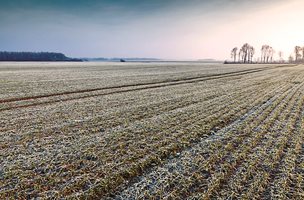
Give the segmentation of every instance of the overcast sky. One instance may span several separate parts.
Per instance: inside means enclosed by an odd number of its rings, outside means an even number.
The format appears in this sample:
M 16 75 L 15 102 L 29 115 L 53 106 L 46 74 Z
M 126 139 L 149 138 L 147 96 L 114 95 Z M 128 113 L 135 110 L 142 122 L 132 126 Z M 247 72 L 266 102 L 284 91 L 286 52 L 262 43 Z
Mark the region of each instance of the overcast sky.
M 0 50 L 13 51 L 50 51 L 61 52 L 71 57 L 149 57 L 169 59 L 199 59 L 203 58 L 228 59 L 232 48 L 247 42 L 257 48 L 257 57 L 260 53 L 261 44 L 268 44 L 274 47 L 277 51 L 282 50 L 286 57 L 291 54 L 295 45 L 304 45 L 304 30 L 303 26 L 304 12 L 304 1 L 300 0 L 173 0 L 0 0 Z

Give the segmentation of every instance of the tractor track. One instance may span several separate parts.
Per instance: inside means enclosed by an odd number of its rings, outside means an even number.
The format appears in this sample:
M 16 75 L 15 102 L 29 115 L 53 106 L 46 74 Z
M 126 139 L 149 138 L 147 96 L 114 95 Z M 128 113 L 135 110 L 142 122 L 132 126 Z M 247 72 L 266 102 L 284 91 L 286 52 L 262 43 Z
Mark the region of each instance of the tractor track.
M 14 109 L 31 107 L 36 106 L 49 104 L 68 101 L 81 99 L 99 96 L 104 96 L 129 92 L 159 88 L 163 87 L 180 85 L 206 81 L 210 80 L 214 80 L 223 78 L 227 78 L 255 73 L 275 68 L 273 67 L 268 67 L 266 68 L 260 68 L 247 70 L 243 70 L 239 71 L 220 74 L 215 74 L 207 76 L 186 78 L 182 79 L 167 81 L 163 81 L 147 83 L 130 84 L 126 85 L 90 89 L 80 90 L 49 94 L 33 96 L 16 98 L 4 99 L 0 100 L 0 104 L 11 103 L 19 103 L 25 101 L 42 100 L 46 98 L 57 97 L 63 97 L 67 95 L 79 94 L 80 95 L 84 94 L 86 95 L 73 97 L 55 99 L 38 102 L 34 102 L 29 104 L 17 105 L 19 104 L 6 107 L 0 108 L 0 112 Z M 102 92 L 105 91 L 104 93 L 94 94 L 85 94 L 92 92 Z M 106 91 L 108 90 L 115 90 L 113 91 Z

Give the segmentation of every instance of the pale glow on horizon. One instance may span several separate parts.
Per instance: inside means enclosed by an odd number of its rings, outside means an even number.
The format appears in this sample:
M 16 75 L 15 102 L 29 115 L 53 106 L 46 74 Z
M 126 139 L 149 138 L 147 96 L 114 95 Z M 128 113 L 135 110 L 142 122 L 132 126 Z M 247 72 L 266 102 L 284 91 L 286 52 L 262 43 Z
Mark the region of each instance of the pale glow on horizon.
M 209 40 L 213 41 L 222 36 L 222 40 L 220 40 L 226 47 L 230 46 L 232 48 L 224 48 L 227 52 L 227 59 L 229 56 L 230 51 L 234 46 L 240 47 L 243 43 L 247 42 L 256 48 L 256 53 L 255 57 L 259 57 L 262 44 L 267 44 L 273 47 L 276 51 L 275 58 L 278 59 L 277 51 L 283 51 L 284 55 L 284 59 L 286 59 L 293 54 L 294 47 L 297 45 L 304 46 L 304 26 L 302 26 L 304 15 L 303 9 L 304 5 L 304 2 L 299 0 L 295 0 L 293 1 L 285 2 L 279 5 L 263 10 L 256 11 L 255 13 L 251 13 L 239 20 L 223 26 L 217 29 L 217 36 L 211 36 Z
M 193 21 L 190 25 L 181 26 L 181 31 L 184 29 L 188 29 L 183 37 L 176 46 L 175 51 L 175 55 L 179 56 L 179 54 L 186 55 L 187 58 L 193 58 L 193 59 L 202 57 L 206 58 L 225 59 L 230 59 L 230 52 L 232 48 L 236 47 L 240 48 L 246 42 L 255 47 L 256 52 L 254 57 L 259 59 L 262 45 L 267 44 L 273 47 L 276 52 L 274 58 L 279 59 L 277 52 L 282 51 L 285 59 L 289 59 L 287 58 L 292 55 L 295 45 L 304 46 L 304 26 L 300 26 L 304 18 L 304 14 L 303 10 L 304 6 L 304 2 L 299 0 L 295 0 L 286 2 L 270 7 L 252 12 L 246 13 L 246 9 L 239 12 L 244 14 L 231 17 L 230 15 L 223 15 L 222 18 L 215 18 L 214 20 L 219 26 L 210 26 L 209 30 L 203 27 L 199 30 L 194 27 L 199 27 L 200 23 L 200 20 Z
M 277 53 L 282 50 L 285 61 L 291 54 L 292 56 L 295 45 L 304 46 L 304 29 L 301 25 L 304 15 L 302 8 L 304 8 L 304 2 L 300 0 L 294 0 L 279 3 L 279 4 L 270 5 L 260 10 L 255 10 L 247 13 L 247 10 L 236 10 L 237 14 L 229 13 L 225 13 L 218 15 L 213 14 L 189 16 L 185 19 L 181 19 L 179 24 L 172 29 L 170 38 L 163 42 L 166 44 L 162 47 L 157 39 L 155 43 L 161 51 L 170 52 L 175 55 L 171 58 L 188 58 L 192 59 L 207 58 L 213 58 L 223 60 L 230 59 L 230 52 L 232 48 L 236 47 L 240 48 L 245 43 L 251 44 L 256 49 L 255 58 L 260 58 L 261 50 L 262 45 L 267 44 L 273 47 L 276 52 L 273 59 L 279 59 Z M 147 50 L 147 52 L 152 54 L 156 52 Z M 143 27 L 143 29 L 149 29 L 149 27 Z M 159 38 L 162 32 L 158 33 Z M 142 36 L 147 38 L 147 35 Z M 148 47 L 143 48 L 148 50 Z

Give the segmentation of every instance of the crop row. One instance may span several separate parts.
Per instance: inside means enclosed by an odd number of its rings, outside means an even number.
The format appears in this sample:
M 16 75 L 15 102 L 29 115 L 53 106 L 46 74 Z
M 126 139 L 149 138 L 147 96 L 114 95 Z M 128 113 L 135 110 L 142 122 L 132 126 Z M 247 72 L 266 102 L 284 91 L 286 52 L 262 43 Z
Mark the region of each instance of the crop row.
M 165 137 L 162 132 L 162 137 L 167 138 L 165 142 L 154 143 L 156 141 L 147 141 L 147 134 L 141 134 L 141 139 L 137 142 L 144 141 L 148 144 L 154 144 L 157 146 L 149 145 L 144 146 L 146 150 L 142 155 L 146 155 L 149 153 L 154 152 L 162 157 L 166 157 L 173 153 L 174 154 L 180 150 L 178 149 L 184 148 L 197 140 L 197 138 L 205 137 L 209 134 L 211 130 L 215 128 L 219 128 L 226 125 L 229 121 L 233 121 L 232 116 L 236 114 L 241 114 L 245 112 L 244 106 L 249 104 L 247 103 L 246 98 L 242 98 L 241 101 L 235 101 L 235 104 L 233 104 L 232 108 L 226 106 L 226 109 L 222 109 L 221 113 L 214 115 L 208 118 L 201 116 L 203 120 L 199 120 L 200 118 L 193 116 L 188 116 L 190 120 L 189 124 L 177 123 L 182 127 L 188 127 L 184 130 L 179 130 L 172 132 L 166 133 Z M 127 167 L 128 170 L 126 175 L 125 167 L 120 167 L 123 169 L 123 173 L 117 175 L 125 179 L 128 178 L 133 177 L 151 164 L 148 163 L 160 162 L 153 157 L 154 155 L 147 158 L 140 162 L 143 162 L 142 166 L 135 165 L 131 165 Z M 113 153 L 118 157 L 113 160 L 116 160 L 126 154 L 128 155 L 130 163 L 138 163 L 138 161 L 134 160 L 134 156 L 138 156 L 138 151 L 133 153 L 131 152 L 122 151 L 122 153 L 118 152 L 117 149 L 126 149 L 124 148 L 119 148 L 115 144 Z M 159 134 L 149 129 L 149 133 L 154 135 L 155 140 L 162 141 L 154 134 Z M 121 179 L 119 180 L 116 179 L 109 183 L 113 188 L 113 185 L 119 183 Z M 111 142 L 115 143 L 115 139 L 118 138 L 120 139 L 124 137 L 118 134 L 118 137 L 111 139 Z M 160 127 L 166 130 L 170 130 L 170 127 Z M 126 139 L 127 138 L 131 137 L 132 131 Z M 97 190 L 102 192 L 102 187 Z M 104 186 L 106 191 L 110 189 Z M 132 171 L 132 167 L 136 169 L 135 171 Z M 112 176 L 108 178 L 111 181 Z M 176 136 L 171 139 L 169 139 L 173 136 Z M 153 146 L 149 148 L 146 146 Z M 197 122 L 193 121 L 194 118 Z M 132 154 L 134 155 L 132 159 Z M 131 146 L 127 146 L 128 148 Z M 158 151 L 154 150 L 158 149 Z M 127 163 L 123 164 L 126 165 Z
M 257 113 L 257 114 L 250 117 L 252 121 L 243 121 L 243 125 L 238 128 L 238 130 L 234 130 L 229 137 L 235 133 L 239 133 L 234 136 L 233 140 L 228 143 L 224 148 L 226 150 L 223 150 L 223 140 L 213 143 L 211 147 L 207 147 L 211 151 L 213 155 L 210 155 L 209 159 L 205 158 L 206 153 L 202 154 L 205 156 L 196 156 L 195 159 L 191 159 L 192 162 L 189 163 L 190 172 L 185 172 L 186 176 L 190 176 L 187 178 L 180 178 L 176 177 L 177 175 L 172 176 L 171 182 L 165 179 L 168 184 L 166 187 L 162 188 L 158 187 L 157 194 L 155 193 L 151 196 L 156 196 L 162 198 L 166 193 L 167 196 L 175 198 L 181 195 L 183 198 L 196 190 L 196 186 L 199 190 L 199 191 L 208 186 L 208 189 L 205 191 L 207 196 L 211 195 L 213 191 L 217 189 L 223 180 L 225 180 L 226 173 L 235 163 L 235 165 L 239 164 L 235 161 L 233 161 L 234 157 L 225 155 L 226 154 L 231 154 L 238 147 L 242 152 L 243 148 L 241 147 L 248 147 L 247 151 L 250 150 L 250 144 L 257 145 L 260 138 L 257 137 L 256 142 L 250 143 L 249 142 L 242 145 L 240 145 L 240 142 L 249 137 L 253 125 L 256 126 L 260 123 L 267 119 L 267 114 L 261 115 Z M 216 162 L 220 162 L 225 166 L 223 170 L 219 171 L 217 176 L 214 175 L 215 178 L 209 183 L 205 181 L 211 177 L 209 176 L 215 172 L 211 173 L 209 170 L 216 166 Z M 288 93 L 277 99 L 276 102 L 265 112 L 270 114 L 277 106 L 286 96 Z M 190 169 L 194 166 L 200 166 L 200 169 L 196 169 L 195 173 Z M 240 157 L 239 161 L 241 161 L 243 157 L 241 156 L 246 156 L 246 153 L 241 152 Z M 222 160 L 227 159 L 232 164 L 228 164 Z M 184 167 L 188 165 L 183 163 Z M 285 107 L 280 107 L 282 108 L 277 111 L 281 110 Z M 247 133 L 243 131 L 247 129 Z M 161 191 L 166 192 L 162 194 Z M 293 98 L 290 95 L 289 98 Z M 230 133 L 224 133 L 228 135 Z M 245 124 L 247 128 L 244 127 Z M 171 188 L 171 193 L 169 188 Z M 192 161 L 195 160 L 195 163 Z M 257 119 L 256 117 L 260 117 Z M 161 179 L 162 177 L 158 177 Z
M 277 140 L 282 139 L 282 141 L 286 141 L 286 135 L 282 134 L 286 132 L 291 126 L 295 126 L 295 119 L 291 113 L 294 109 L 295 105 L 298 109 L 301 106 L 302 102 L 296 103 L 300 101 L 300 97 L 298 93 L 298 95 L 288 102 L 283 103 L 281 107 L 285 109 L 275 110 L 271 119 L 266 122 L 266 127 L 271 125 L 273 127 L 266 129 L 263 126 L 263 131 L 260 131 L 256 134 L 262 134 L 262 139 L 260 144 L 251 150 L 253 152 L 239 168 L 236 172 L 235 175 L 230 178 L 228 186 L 229 187 L 222 190 L 222 194 L 225 194 L 224 198 L 227 198 L 227 196 L 239 195 L 243 194 L 242 198 L 253 198 L 252 195 L 259 194 L 261 195 L 262 191 L 258 190 L 256 188 L 258 185 L 260 189 L 261 188 L 267 188 L 267 185 L 254 181 L 256 176 L 260 178 L 266 178 L 263 180 L 267 180 L 266 174 L 275 168 L 275 161 L 269 162 L 264 158 L 271 157 L 276 157 L 272 154 L 275 152 L 279 153 L 281 149 L 276 147 L 283 147 L 283 145 L 276 144 Z M 247 187 L 252 187 L 246 192 L 245 192 Z M 257 190 L 255 192 L 253 188 L 254 188 Z
M 90 109 L 94 109 L 94 113 L 96 113 L 91 120 L 103 122 L 104 126 L 110 127 L 115 125 L 121 119 L 131 121 L 135 119 L 146 118 L 153 115 L 171 110 L 188 106 L 202 101 L 211 99 L 218 100 L 219 97 L 223 98 L 223 95 L 227 96 L 224 88 L 216 88 L 211 90 L 195 87 L 196 91 L 189 87 L 187 89 L 189 93 L 182 92 L 181 94 L 174 94 L 179 92 L 176 88 L 173 89 L 174 95 L 173 98 L 164 98 L 165 94 L 157 92 L 153 98 L 151 95 L 144 95 L 144 93 L 137 94 L 142 98 L 138 98 L 136 103 L 134 106 L 134 97 L 128 102 L 125 96 L 119 96 L 115 98 L 124 98 L 125 100 L 124 104 L 120 103 L 117 103 L 117 99 L 110 101 L 110 99 L 100 99 L 105 103 L 100 106 L 96 107 L 96 101 L 82 105 L 77 104 L 71 109 L 67 109 L 68 106 L 62 108 L 56 112 L 50 110 L 50 114 L 45 121 L 44 118 L 46 117 L 41 115 L 37 109 L 30 113 L 25 111 L 23 117 L 19 111 L 19 117 L 14 120 L 8 121 L 15 112 L 3 116 L 1 131 L 8 131 L 10 126 L 11 129 L 16 129 L 17 127 L 22 125 L 22 132 L 27 132 L 26 126 L 27 127 L 31 128 L 33 121 L 33 115 L 35 115 L 36 121 L 34 121 L 35 125 L 35 130 L 39 130 L 39 123 L 44 128 L 49 125 L 45 123 L 52 123 L 56 122 L 56 126 L 58 126 L 59 120 L 63 121 L 63 118 L 69 120 L 66 124 L 70 126 L 74 122 L 70 120 L 72 116 L 77 116 L 77 113 L 83 113 Z M 234 93 L 241 92 L 241 87 L 236 87 Z M 86 119 L 88 117 L 82 116 L 86 123 L 90 123 L 90 119 Z M 254 86 L 246 86 L 247 90 L 253 90 Z M 31 120 L 26 121 L 29 116 Z M 42 109 L 44 113 L 46 108 Z M 106 113 L 101 111 L 106 110 Z M 155 98 L 159 96 L 162 98 Z M 93 122 L 96 127 L 95 122 Z M 167 94 L 168 90 L 166 90 Z M 115 117 L 115 119 L 111 118 Z
M 157 165 L 161 166 L 173 157 L 179 155 L 196 144 L 205 141 L 213 145 L 208 152 L 209 165 L 203 159 L 204 167 L 209 166 L 209 170 L 221 179 L 220 174 L 216 174 L 218 169 L 230 169 L 225 164 L 226 160 L 232 159 L 240 147 L 248 145 L 245 140 L 251 141 L 252 129 L 259 127 L 270 116 L 283 110 L 280 102 L 294 99 L 292 95 L 296 94 L 301 85 L 287 80 L 302 81 L 302 76 L 296 71 L 287 71 L 284 75 L 280 74 L 276 76 L 268 72 L 262 78 L 254 76 L 245 80 L 246 76 L 238 77 L 244 82 L 236 86 L 232 84 L 239 82 L 230 78 L 196 84 L 190 84 L 180 88 L 174 87 L 175 91 L 180 91 L 180 96 L 173 96 L 164 101 L 160 99 L 148 103 L 148 96 L 136 97 L 135 106 L 129 109 L 120 103 L 116 103 L 123 95 L 111 95 L 113 104 L 107 104 L 114 109 L 73 124 L 65 123 L 61 126 L 50 127 L 48 123 L 37 123 L 38 127 L 30 128 L 31 123 L 26 123 L 26 127 L 11 129 L 15 134 L 8 132 L 3 132 L 0 153 L 5 159 L 1 161 L 3 180 L 0 184 L 0 197 L 7 197 L 16 195 L 21 198 L 48 197 L 84 197 L 103 197 L 116 191 L 120 187 L 136 178 Z M 182 186 L 177 184 L 164 192 L 172 191 L 171 195 L 180 196 L 190 196 L 189 192 L 201 195 L 193 181 L 199 186 L 201 185 L 197 178 L 192 176 L 189 182 L 181 179 Z M 210 179 L 210 196 L 222 188 L 222 182 L 217 188 L 214 179 Z M 45 120 L 60 119 L 62 111 L 56 112 L 57 116 L 47 118 Z M 259 145 L 263 137 L 252 138 L 253 144 Z M 218 150 L 225 148 L 232 151 L 222 155 Z M 132 104 L 132 96 L 138 92 L 131 91 L 129 95 L 129 104 Z M 203 90 L 203 86 L 210 87 L 217 84 L 221 85 L 212 89 Z M 216 142 L 216 139 L 221 136 L 226 139 Z M 223 129 L 222 135 L 217 135 L 218 130 Z M 240 129 L 233 127 L 227 129 L 231 123 Z M 241 163 L 241 157 L 237 157 L 237 164 Z M 159 88 L 161 94 L 168 90 Z M 232 143 L 236 132 L 240 132 Z M 3 127 L 3 130 L 10 130 L 10 127 Z M 190 87 L 195 88 L 188 94 Z M 25 120 L 32 119 L 25 115 Z M 69 110 L 74 108 L 72 102 Z M 186 194 L 179 194 L 182 190 Z M 105 107 L 96 107 L 101 110 Z M 71 114 L 66 114 L 68 119 Z M 181 190 L 181 186 L 186 189 Z
M 54 67 L 53 64 L 48 66 L 39 66 L 40 63 L 27 65 L 19 64 L 23 66 L 18 68 L 9 64 L 0 64 L 1 71 L 0 78 L 1 82 L 0 89 L 0 99 L 29 96 L 34 95 L 39 95 L 92 88 L 107 87 L 138 83 L 157 82 L 167 80 L 173 80 L 183 78 L 187 78 L 232 72 L 236 72 L 242 70 L 249 70 L 262 67 L 249 66 L 230 66 L 220 67 L 215 65 L 211 66 L 199 64 L 193 64 L 189 65 L 173 63 L 175 64 L 140 64 L 136 66 L 129 66 L 119 65 L 115 66 L 98 64 L 88 66 L 87 64 L 76 67 L 72 66 L 58 66 Z M 6 70 L 5 65 L 8 66 Z M 149 78 L 147 82 L 147 77 Z

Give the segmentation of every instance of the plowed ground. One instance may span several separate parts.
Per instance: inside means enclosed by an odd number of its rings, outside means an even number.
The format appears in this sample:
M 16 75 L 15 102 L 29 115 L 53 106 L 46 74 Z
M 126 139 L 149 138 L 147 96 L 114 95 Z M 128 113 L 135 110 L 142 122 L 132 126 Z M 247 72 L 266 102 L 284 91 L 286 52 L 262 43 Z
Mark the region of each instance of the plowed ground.
M 0 68 L 0 199 L 52 198 L 125 199 L 304 199 L 304 65 L 231 65 L 188 63 L 40 63 L 1 63 Z

